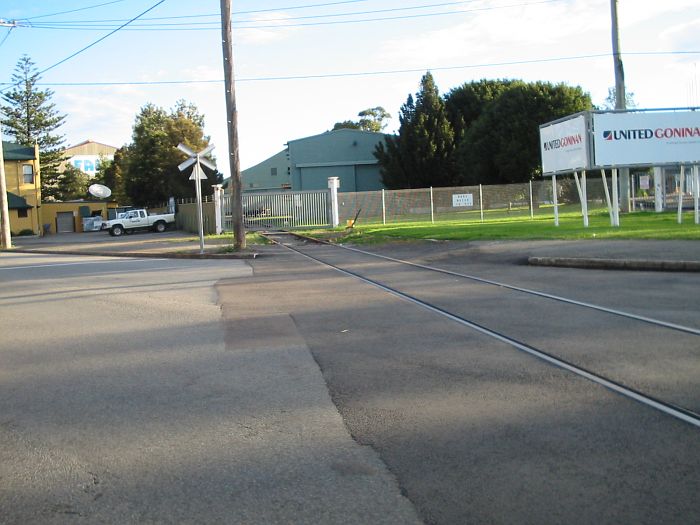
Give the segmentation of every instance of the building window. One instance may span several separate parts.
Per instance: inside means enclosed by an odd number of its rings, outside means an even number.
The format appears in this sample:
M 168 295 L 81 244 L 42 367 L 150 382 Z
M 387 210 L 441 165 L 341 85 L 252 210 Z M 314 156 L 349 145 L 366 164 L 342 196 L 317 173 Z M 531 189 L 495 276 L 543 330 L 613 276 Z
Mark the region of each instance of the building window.
M 276 167 L 272 167 L 271 170 L 271 176 L 277 176 L 277 169 Z
M 33 166 L 28 164 L 26 164 L 22 166 L 23 172 L 24 184 L 33 184 L 34 182 L 34 177 Z
M 28 212 L 26 208 L 24 209 L 17 209 L 18 218 L 27 218 L 28 216 Z

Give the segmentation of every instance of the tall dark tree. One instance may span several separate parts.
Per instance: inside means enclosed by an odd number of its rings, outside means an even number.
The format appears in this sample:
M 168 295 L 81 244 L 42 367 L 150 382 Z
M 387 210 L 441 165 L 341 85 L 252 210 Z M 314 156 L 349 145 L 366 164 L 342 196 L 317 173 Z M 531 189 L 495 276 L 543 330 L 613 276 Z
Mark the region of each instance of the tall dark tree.
M 481 114 L 467 129 L 459 145 L 457 154 L 462 184 L 498 184 L 526 182 L 539 175 L 541 168 L 539 141 L 539 125 L 565 116 L 592 108 L 590 96 L 577 87 L 545 82 L 526 83 L 516 80 L 485 106 Z
M 466 83 L 449 91 L 445 97 L 445 103 L 449 118 L 455 133 L 455 139 L 457 143 L 462 139 L 466 131 L 480 116 L 486 107 L 506 90 L 514 84 L 515 80 L 499 80 L 483 79 L 478 81 Z
M 448 118 L 445 103 L 440 96 L 431 73 L 427 72 L 421 79 L 420 90 L 416 93 L 415 104 L 411 95 L 401 109 L 399 118 L 400 124 L 398 137 L 387 137 L 386 146 L 380 143 L 375 151 L 381 170 L 383 183 L 390 188 L 416 188 L 434 186 L 449 186 L 454 184 L 456 173 L 453 155 L 455 147 L 454 131 Z
M 194 151 L 200 151 L 208 145 L 209 139 L 203 132 L 204 119 L 195 106 L 179 100 L 175 107 L 169 112 L 152 104 L 148 104 L 142 108 L 135 121 L 132 137 L 132 143 L 122 152 L 125 158 L 123 175 L 124 189 L 127 198 L 133 205 L 146 205 L 164 202 L 170 197 L 193 197 L 195 193 L 194 182 L 189 180 L 190 172 L 182 173 L 176 168 L 184 159 L 184 154 L 177 149 L 177 145 L 182 142 Z M 208 179 L 201 182 L 204 195 L 212 192 L 211 186 L 222 181 L 221 173 L 207 173 Z
M 63 123 L 66 117 L 58 112 L 51 100 L 54 93 L 50 90 L 42 90 L 37 87 L 40 77 L 33 61 L 26 55 L 19 59 L 12 77 L 12 88 L 1 96 L 6 103 L 1 107 L 4 117 L 2 121 L 5 127 L 5 132 L 17 142 L 27 146 L 33 146 L 35 142 L 39 145 L 42 189 L 42 199 L 47 200 L 55 200 L 58 195 L 58 168 L 64 159 L 63 150 L 64 136 L 54 133 Z

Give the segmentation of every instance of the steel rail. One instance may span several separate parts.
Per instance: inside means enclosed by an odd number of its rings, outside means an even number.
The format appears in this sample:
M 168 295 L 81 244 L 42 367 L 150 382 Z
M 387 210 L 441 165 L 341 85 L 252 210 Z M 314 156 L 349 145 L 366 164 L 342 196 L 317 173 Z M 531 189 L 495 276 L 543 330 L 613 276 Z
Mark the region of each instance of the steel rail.
M 458 272 L 430 266 L 370 252 L 357 248 L 335 244 L 301 235 L 293 232 L 283 232 L 292 235 L 304 239 L 346 250 L 418 268 L 444 274 L 471 280 L 480 283 L 499 287 L 564 303 L 587 308 L 638 321 L 694 335 L 700 336 L 700 329 L 665 321 L 586 302 L 534 290 Z
M 452 313 L 446 310 L 369 278 L 327 262 L 306 253 L 296 248 L 268 237 L 271 241 L 314 262 L 330 268 L 342 274 L 352 277 L 401 299 L 447 318 L 458 323 L 511 346 L 534 357 L 593 382 L 627 398 L 635 401 L 696 427 L 700 429 L 700 414 L 653 397 L 586 369 L 515 339 Z M 285 232 L 280 235 L 288 234 Z

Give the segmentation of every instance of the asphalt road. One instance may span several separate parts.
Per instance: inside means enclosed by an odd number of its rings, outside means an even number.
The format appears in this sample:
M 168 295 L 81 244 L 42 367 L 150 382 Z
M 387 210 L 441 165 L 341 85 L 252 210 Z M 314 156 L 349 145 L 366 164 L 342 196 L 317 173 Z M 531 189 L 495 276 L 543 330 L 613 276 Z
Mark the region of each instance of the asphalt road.
M 279 314 L 229 323 L 230 312 L 217 303 L 216 281 L 250 279 L 253 271 L 244 261 L 193 261 L 2 253 L 0 267 L 0 523 L 418 523 L 414 508 L 400 493 L 395 480 L 372 450 L 358 445 L 351 438 L 330 398 L 317 366 L 288 316 Z
M 2 253 L 0 266 L 0 523 L 446 523 L 694 523 L 700 521 L 700 438 L 696 428 L 527 355 L 510 346 L 300 256 L 276 247 L 254 261 L 137 259 Z M 700 405 L 700 353 L 694 336 L 448 276 L 439 276 L 326 247 L 306 247 L 317 255 L 668 401 L 696 411 Z M 517 245 L 424 243 L 375 247 L 394 256 L 691 326 L 700 327 L 700 274 L 620 272 L 527 267 Z M 687 252 L 687 245 L 678 245 L 676 258 Z
M 259 259 L 252 263 L 256 277 L 220 286 L 222 301 L 233 310 L 245 309 L 247 317 L 288 313 L 318 361 L 334 400 L 354 438 L 378 451 L 425 523 L 692 523 L 700 521 L 700 443 L 698 429 L 518 351 L 511 347 L 295 254 L 282 260 Z M 353 271 L 390 284 L 498 330 L 541 347 L 694 410 L 700 405 L 698 336 L 670 332 L 640 323 L 443 276 L 439 277 L 338 251 L 334 248 L 308 246 L 308 253 L 334 261 Z M 641 313 L 698 327 L 700 279 L 697 275 L 590 271 L 519 267 L 512 259 L 500 265 L 472 254 L 403 246 L 398 250 L 404 258 L 438 260 L 446 267 L 612 306 L 625 307 Z M 382 250 L 396 254 L 396 246 Z

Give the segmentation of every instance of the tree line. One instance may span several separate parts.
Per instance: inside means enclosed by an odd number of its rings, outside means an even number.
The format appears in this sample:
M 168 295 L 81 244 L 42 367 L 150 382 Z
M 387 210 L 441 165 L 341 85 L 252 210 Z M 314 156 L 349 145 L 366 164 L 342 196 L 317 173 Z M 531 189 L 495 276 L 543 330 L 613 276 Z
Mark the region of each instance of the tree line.
M 182 100 L 176 102 L 173 108 L 166 110 L 149 103 L 142 107 L 134 122 L 131 142 L 118 149 L 112 160 L 101 159 L 100 166 L 94 179 L 73 166 L 65 164 L 65 137 L 57 132 L 67 117 L 59 112 L 51 101 L 54 91 L 39 88 L 40 76 L 32 60 L 26 54 L 18 62 L 12 77 L 12 87 L 1 95 L 4 103 L 1 107 L 3 131 L 18 144 L 33 147 L 35 143 L 39 146 L 42 199 L 46 201 L 63 201 L 90 197 L 86 188 L 92 183 L 101 183 L 112 189 L 112 198 L 121 204 L 144 205 L 165 202 L 171 196 L 182 198 L 195 197 L 195 187 L 188 174 L 180 172 L 177 167 L 184 159 L 184 154 L 176 149 L 180 141 L 197 152 L 209 145 L 209 137 L 204 134 L 204 118 L 195 105 Z M 201 182 L 205 194 L 211 193 L 211 185 L 222 183 L 223 175 L 218 172 L 207 172 L 208 179 Z
M 386 137 L 386 142 L 378 145 L 375 151 L 381 170 L 382 181 L 387 188 L 394 189 L 526 182 L 542 174 L 539 143 L 539 125 L 578 112 L 593 109 L 590 96 L 579 87 L 543 82 L 525 82 L 521 80 L 482 80 L 466 83 L 451 90 L 442 98 L 439 93 L 431 73 L 427 72 L 420 81 L 420 87 L 415 96 L 410 95 L 400 109 L 398 135 Z

